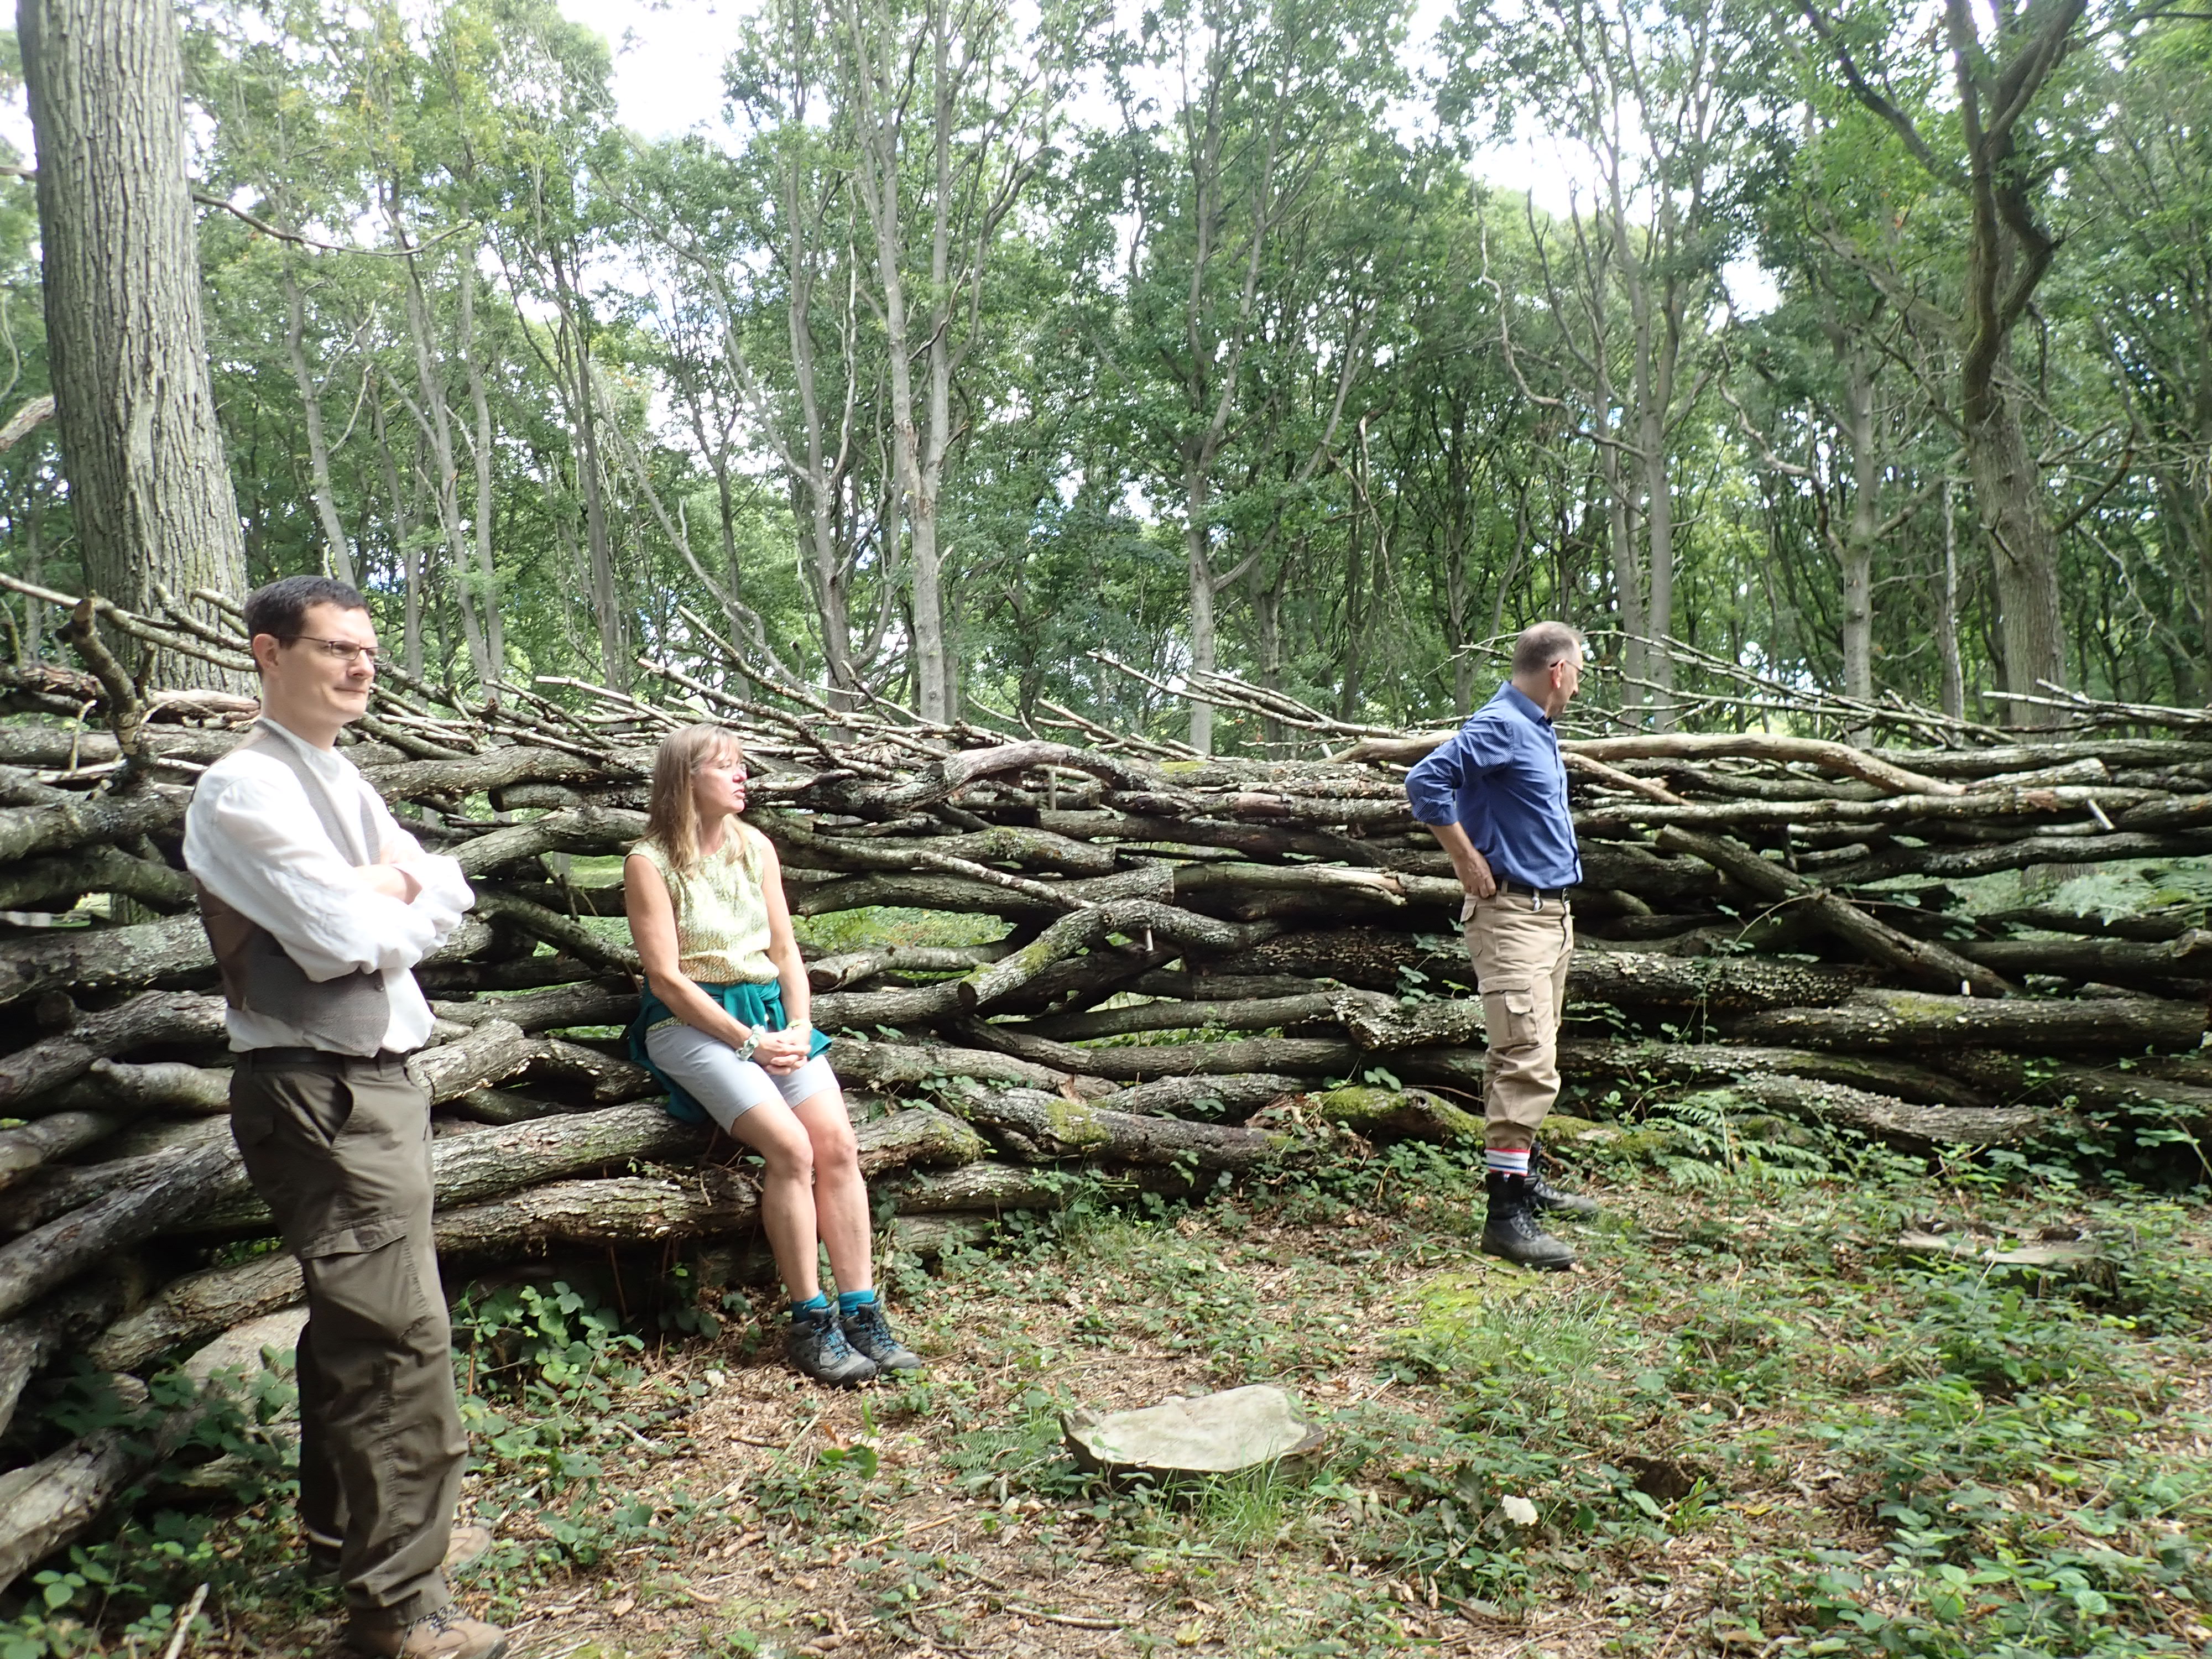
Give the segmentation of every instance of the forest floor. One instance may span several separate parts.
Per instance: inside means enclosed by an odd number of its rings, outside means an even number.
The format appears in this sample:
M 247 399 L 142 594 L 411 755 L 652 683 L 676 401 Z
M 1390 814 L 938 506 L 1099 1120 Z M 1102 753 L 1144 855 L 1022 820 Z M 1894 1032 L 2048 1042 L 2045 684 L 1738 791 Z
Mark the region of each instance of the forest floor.
M 2212 1622 L 2212 1204 L 2078 1186 L 2070 1164 L 1935 1166 L 1840 1139 L 1748 1140 L 1711 1097 L 1571 1143 L 1569 1176 L 1607 1209 L 1569 1231 L 1583 1257 L 1573 1273 L 1526 1274 L 1479 1255 L 1479 1168 L 1428 1147 L 1351 1148 L 1328 1170 L 1143 1213 L 1088 1205 L 1009 1224 L 988 1250 L 957 1250 L 931 1272 L 897 1258 L 890 1279 L 901 1328 L 930 1359 L 919 1377 L 839 1394 L 799 1383 L 781 1365 L 741 1296 L 718 1333 L 632 1334 L 604 1285 L 526 1279 L 471 1295 L 458 1314 L 478 1458 L 464 1506 L 497 1528 L 498 1547 L 460 1581 L 466 1605 L 512 1626 L 515 1659 L 741 1655 L 1485 1654 L 2066 1656 L 2205 1651 Z M 212 1583 L 191 1655 L 337 1653 L 337 1596 L 301 1577 L 279 1463 L 210 1508 L 155 1510 L 47 1582 L 48 1612 L 0 1627 L 0 1659 L 82 1650 L 159 1654 L 193 1584 Z M 1136 1406 L 1258 1380 L 1291 1389 L 1330 1436 L 1318 1466 L 1156 1491 L 1080 1474 L 1061 1445 L 1063 1409 Z M 2055 1237 L 2093 1241 L 2094 1259 L 2046 1272 L 1907 1255 L 1896 1243 L 1903 1229 L 1937 1230 L 1967 1248 Z M 714 1298 L 686 1283 L 668 1306 Z

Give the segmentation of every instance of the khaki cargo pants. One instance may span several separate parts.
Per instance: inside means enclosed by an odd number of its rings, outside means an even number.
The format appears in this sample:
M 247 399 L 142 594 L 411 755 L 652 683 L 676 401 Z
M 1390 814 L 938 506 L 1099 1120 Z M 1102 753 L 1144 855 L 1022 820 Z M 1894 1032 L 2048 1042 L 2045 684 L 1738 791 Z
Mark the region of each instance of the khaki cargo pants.
M 310 1315 L 296 1354 L 301 1416 L 300 1518 L 310 1535 L 339 1542 L 339 1577 L 353 1609 L 407 1623 L 442 1607 L 450 1600 L 442 1571 L 466 1450 L 453 1382 L 449 1313 L 440 1283 L 432 1226 L 428 1098 L 392 1055 L 364 1060 L 281 1048 L 239 1054 L 231 1089 L 233 1132 L 254 1188 L 273 1211 L 286 1245 L 301 1261 Z
M 1527 1146 L 1556 1100 L 1560 1085 L 1557 1042 L 1573 942 L 1571 911 L 1564 900 L 1539 900 L 1501 891 L 1485 900 L 1468 896 L 1462 906 L 1462 926 L 1484 1004 L 1488 1049 L 1485 1080 L 1486 1144 L 1492 1146 Z

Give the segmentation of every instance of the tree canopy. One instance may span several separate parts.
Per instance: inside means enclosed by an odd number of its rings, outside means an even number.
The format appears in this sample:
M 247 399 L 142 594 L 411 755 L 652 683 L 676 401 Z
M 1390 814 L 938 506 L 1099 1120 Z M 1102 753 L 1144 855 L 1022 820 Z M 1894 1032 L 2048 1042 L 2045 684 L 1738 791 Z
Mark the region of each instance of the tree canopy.
M 251 580 L 321 569 L 362 584 L 409 672 L 478 690 L 576 675 L 622 687 L 640 653 L 744 674 L 1017 729 L 1087 719 L 1228 749 L 1282 740 L 1275 721 L 1183 707 L 1180 677 L 1219 672 L 1356 722 L 1443 721 L 1487 692 L 1486 641 L 1549 614 L 1600 635 L 1620 718 L 1663 728 L 1698 695 L 1664 638 L 1790 684 L 2030 725 L 2052 686 L 2144 702 L 2203 702 L 2212 575 L 2212 25 L 2095 0 L 1998 8 L 1545 0 L 1466 6 L 1418 46 L 1399 0 L 1170 0 L 1145 9 L 982 0 L 760 0 L 730 24 L 719 126 L 647 140 L 617 120 L 610 46 L 544 0 L 320 6 L 301 0 L 209 0 L 182 15 L 187 132 L 210 368 Z M 50 422 L 0 453 L 0 571 L 66 588 L 104 574 Z M 0 421 L 49 389 L 30 156 L 0 184 Z M 1558 149 L 1571 183 L 1548 210 L 1487 177 L 1498 139 L 1535 133 Z M 18 658 L 52 653 L 33 605 L 8 613 Z

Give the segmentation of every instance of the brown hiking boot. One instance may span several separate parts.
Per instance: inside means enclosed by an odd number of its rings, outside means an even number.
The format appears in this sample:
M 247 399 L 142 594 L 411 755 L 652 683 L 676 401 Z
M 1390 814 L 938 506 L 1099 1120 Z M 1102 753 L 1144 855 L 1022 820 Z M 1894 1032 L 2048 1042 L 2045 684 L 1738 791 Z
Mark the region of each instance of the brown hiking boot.
M 507 1647 L 507 1633 L 498 1626 L 465 1617 L 456 1606 L 450 1604 L 408 1625 L 356 1613 L 349 1622 L 345 1633 L 346 1644 L 358 1652 L 382 1659 L 499 1659 Z

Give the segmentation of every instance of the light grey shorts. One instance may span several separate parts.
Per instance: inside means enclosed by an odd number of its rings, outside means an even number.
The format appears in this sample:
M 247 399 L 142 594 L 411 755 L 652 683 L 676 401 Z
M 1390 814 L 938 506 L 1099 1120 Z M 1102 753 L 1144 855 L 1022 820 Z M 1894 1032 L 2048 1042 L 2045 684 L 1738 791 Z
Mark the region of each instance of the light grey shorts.
M 739 1060 L 735 1049 L 720 1039 L 679 1022 L 659 1027 L 647 1034 L 646 1048 L 655 1066 L 691 1095 L 726 1131 L 732 1128 L 738 1116 L 763 1102 L 778 1099 L 793 1107 L 837 1084 L 825 1055 L 817 1055 L 793 1073 L 775 1075 L 751 1060 Z

